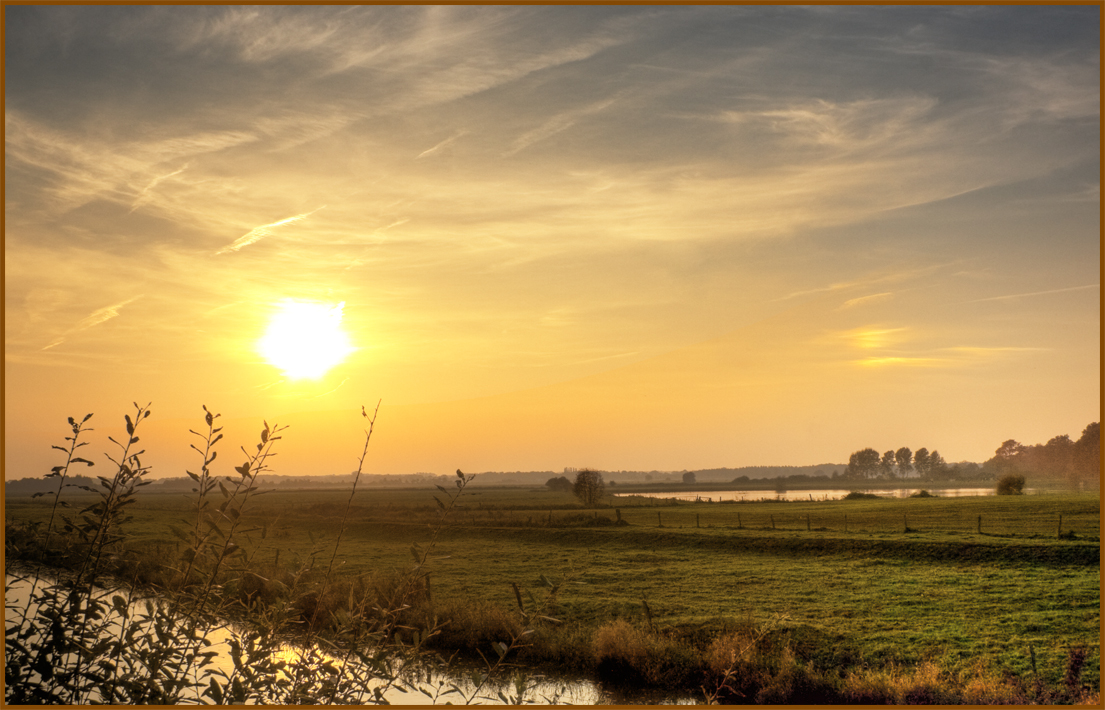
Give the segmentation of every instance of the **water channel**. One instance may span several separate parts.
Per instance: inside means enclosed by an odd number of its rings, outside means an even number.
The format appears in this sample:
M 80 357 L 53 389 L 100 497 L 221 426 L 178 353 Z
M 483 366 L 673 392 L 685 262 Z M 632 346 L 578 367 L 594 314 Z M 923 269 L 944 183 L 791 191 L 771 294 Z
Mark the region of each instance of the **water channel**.
M 444 671 L 423 667 L 404 681 L 405 688 L 389 687 L 383 693 L 384 700 L 391 704 L 415 705 L 442 704 L 506 704 L 501 696 L 516 696 L 518 692 L 509 671 L 504 672 L 502 680 L 477 689 L 471 673 L 479 668 L 452 665 Z M 548 673 L 526 672 L 524 698 L 526 703 L 583 705 L 694 704 L 695 698 L 686 693 L 666 692 L 650 692 L 621 688 L 608 688 L 588 679 L 556 676 Z M 53 580 L 45 576 L 37 577 L 25 570 L 13 570 L 5 575 L 5 630 L 19 624 L 25 612 L 33 617 L 37 607 L 29 601 L 33 584 L 40 593 L 43 586 L 52 584 Z M 206 636 L 211 645 L 203 650 L 216 652 L 212 665 L 231 675 L 235 669 L 229 651 L 231 642 L 242 638 L 241 631 L 228 622 L 209 629 Z M 94 596 L 105 601 L 108 608 L 101 635 L 105 638 L 118 636 L 123 617 L 109 603 L 118 590 L 95 589 Z M 273 655 L 290 664 L 311 651 L 340 668 L 341 660 L 328 655 L 316 646 L 307 650 L 287 644 Z M 207 687 L 209 674 L 201 678 L 194 671 L 191 692 L 185 692 L 185 703 L 209 703 L 211 698 L 203 698 L 201 693 Z M 155 599 L 136 599 L 129 605 L 127 617 L 134 621 L 148 612 L 147 601 L 155 604 L 162 603 Z M 345 672 L 363 677 L 371 675 L 369 669 L 350 663 Z M 361 700 L 366 705 L 374 702 L 369 689 Z M 458 692 L 442 694 L 450 688 L 456 688 Z M 97 703 L 98 697 L 94 696 L 88 699 Z

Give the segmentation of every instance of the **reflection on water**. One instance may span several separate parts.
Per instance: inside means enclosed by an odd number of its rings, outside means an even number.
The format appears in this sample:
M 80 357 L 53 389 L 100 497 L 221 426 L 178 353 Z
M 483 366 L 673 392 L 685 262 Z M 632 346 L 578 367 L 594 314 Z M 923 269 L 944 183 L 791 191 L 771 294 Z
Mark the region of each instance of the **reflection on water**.
M 840 500 L 853 491 L 857 491 L 889 498 L 907 498 L 923 489 L 915 488 L 889 489 L 850 488 L 846 489 L 821 489 L 782 491 L 759 490 L 697 491 L 693 492 L 679 491 L 636 493 L 615 493 L 616 497 L 636 496 L 694 501 L 699 500 L 707 502 L 732 501 L 817 501 Z M 926 489 L 931 495 L 938 497 L 995 496 L 994 488 L 963 487 L 964 488 Z M 1036 489 L 1025 488 L 1026 494 L 1036 494 Z
M 560 678 L 546 674 L 532 673 L 518 674 L 511 678 L 508 671 L 501 683 L 488 683 L 481 689 L 472 675 L 481 669 L 454 666 L 445 671 L 425 666 L 412 672 L 404 687 L 389 687 L 382 693 L 386 703 L 407 705 L 462 704 L 468 701 L 480 704 L 505 704 L 503 697 L 517 696 L 523 688 L 525 701 L 530 703 L 583 705 L 662 704 L 694 704 L 690 696 L 663 692 L 647 693 L 635 690 L 607 689 L 587 679 Z M 5 583 L 5 629 L 19 625 L 24 613 L 33 616 L 37 607 L 30 600 L 32 583 L 38 591 L 53 581 L 47 578 L 36 578 L 29 574 L 14 575 L 8 572 Z M 205 637 L 212 644 L 203 650 L 216 652 L 212 665 L 232 676 L 235 667 L 229 653 L 231 642 L 241 640 L 241 633 L 228 623 L 209 630 Z M 311 658 L 342 667 L 344 661 L 326 653 L 316 646 L 306 649 L 284 644 L 273 656 L 291 665 L 300 659 Z M 208 683 L 194 671 L 191 677 L 193 685 L 184 699 L 194 702 L 208 702 L 201 695 Z M 104 637 L 118 636 L 121 616 L 113 609 L 107 613 L 102 633 Z M 147 603 L 159 603 L 155 600 L 139 599 L 129 605 L 128 616 L 133 621 L 143 616 Z M 371 677 L 371 670 L 355 661 L 344 664 L 347 673 L 359 677 Z M 108 599 L 115 594 L 126 593 L 115 590 L 95 589 L 94 595 Z M 360 701 L 367 703 L 373 702 L 370 691 Z M 89 700 L 95 702 L 101 698 L 94 694 Z

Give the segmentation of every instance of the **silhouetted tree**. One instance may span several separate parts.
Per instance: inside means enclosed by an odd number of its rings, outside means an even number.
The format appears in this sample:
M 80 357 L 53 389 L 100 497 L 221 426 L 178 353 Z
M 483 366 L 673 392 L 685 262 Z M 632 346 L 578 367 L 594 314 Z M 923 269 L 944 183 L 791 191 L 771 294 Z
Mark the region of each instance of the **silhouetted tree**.
M 889 450 L 883 453 L 880 463 L 880 473 L 888 478 L 894 475 L 895 456 L 893 450 Z
M 605 485 L 601 474 L 596 471 L 588 469 L 579 470 L 572 490 L 576 497 L 586 506 L 593 506 L 602 498 L 605 492 Z
M 1101 455 L 1100 426 L 1099 422 L 1093 422 L 1084 429 L 1080 438 L 1075 442 L 1072 454 L 1072 465 L 1071 484 L 1076 485 L 1083 484 L 1097 486 L 1101 468 Z
M 912 451 L 906 447 L 901 447 L 895 453 L 895 459 L 898 469 L 898 475 L 903 477 L 908 475 L 912 468 L 911 462 L 912 458 Z
M 880 462 L 880 456 L 878 452 L 870 447 L 853 453 L 850 457 L 847 471 L 850 476 L 860 478 L 871 478 L 878 474 Z
M 682 476 L 683 483 L 690 483 L 692 484 L 696 482 L 696 477 L 694 472 L 685 472 Z
M 573 490 L 573 484 L 568 478 L 564 476 L 550 478 L 545 485 L 552 490 L 568 492 Z
M 913 457 L 913 466 L 919 476 L 927 476 L 929 469 L 929 453 L 927 448 L 922 447 L 916 451 Z
M 1026 452 L 1026 447 L 1015 440 L 1011 439 L 1005 441 L 995 452 L 995 456 L 986 463 L 991 465 L 998 475 L 1000 476 L 1017 468 L 1020 457 Z
M 928 475 L 931 477 L 945 477 L 947 473 L 947 464 L 943 458 L 937 450 L 933 450 L 928 456 Z

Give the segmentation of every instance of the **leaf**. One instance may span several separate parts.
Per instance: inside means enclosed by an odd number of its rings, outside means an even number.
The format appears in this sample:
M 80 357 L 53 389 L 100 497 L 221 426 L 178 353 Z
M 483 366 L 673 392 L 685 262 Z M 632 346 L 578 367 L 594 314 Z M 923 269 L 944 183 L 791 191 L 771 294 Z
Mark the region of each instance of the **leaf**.
M 126 427 L 128 435 L 133 435 L 134 431 L 134 425 L 129 415 L 125 415 Z
M 92 413 L 88 413 L 82 420 L 82 423 L 86 421 L 92 417 L 93 415 Z
M 68 417 L 68 422 L 71 426 L 75 427 L 77 426 L 75 421 L 73 417 Z
M 63 452 L 68 453 L 67 449 L 57 445 L 52 445 L 51 448 L 56 449 Z
M 456 473 L 457 478 L 463 480 L 464 476 L 464 475 L 459 468 L 458 470 L 457 468 Z
M 230 494 L 228 490 L 221 480 L 217 483 L 224 498 L 229 498 Z
M 186 470 L 186 474 L 191 478 L 196 481 L 200 481 L 200 476 L 190 471 Z
M 248 476 L 250 469 L 250 462 L 247 462 L 242 465 L 234 468 L 235 470 L 243 476 Z
M 204 405 L 205 415 L 205 420 L 206 424 L 210 427 L 213 423 L 213 415 L 208 411 Z
M 93 466 L 95 463 L 90 460 L 88 460 L 81 457 L 74 457 L 70 462 L 77 463 L 84 463 L 88 466 Z

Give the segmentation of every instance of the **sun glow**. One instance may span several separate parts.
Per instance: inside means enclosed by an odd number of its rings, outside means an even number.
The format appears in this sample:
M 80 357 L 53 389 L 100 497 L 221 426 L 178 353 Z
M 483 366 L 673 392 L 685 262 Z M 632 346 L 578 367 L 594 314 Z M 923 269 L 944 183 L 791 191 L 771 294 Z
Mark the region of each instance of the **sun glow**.
M 273 316 L 265 333 L 258 344 L 259 353 L 271 364 L 280 369 L 291 379 L 318 379 L 330 369 L 344 360 L 354 350 L 341 326 L 344 302 L 335 305 L 285 300 Z

